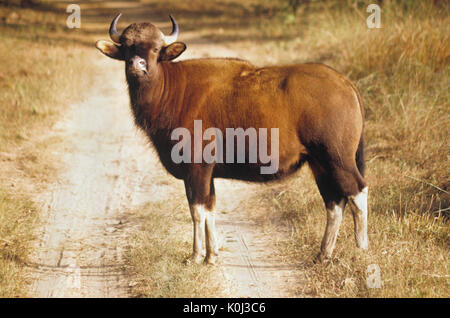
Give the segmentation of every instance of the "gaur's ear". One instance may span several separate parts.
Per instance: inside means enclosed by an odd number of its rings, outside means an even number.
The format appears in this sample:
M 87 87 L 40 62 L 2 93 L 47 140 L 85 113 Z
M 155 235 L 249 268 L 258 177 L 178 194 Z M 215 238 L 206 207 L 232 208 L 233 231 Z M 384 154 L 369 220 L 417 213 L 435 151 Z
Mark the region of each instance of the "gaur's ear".
M 116 45 L 108 41 L 100 40 L 95 43 L 97 49 L 99 50 L 104 54 L 112 58 L 120 60 L 124 60 L 124 57 L 119 47 Z
M 186 49 L 186 45 L 182 42 L 175 42 L 161 50 L 159 58 L 160 61 L 168 61 L 172 60 L 176 58 L 183 53 Z

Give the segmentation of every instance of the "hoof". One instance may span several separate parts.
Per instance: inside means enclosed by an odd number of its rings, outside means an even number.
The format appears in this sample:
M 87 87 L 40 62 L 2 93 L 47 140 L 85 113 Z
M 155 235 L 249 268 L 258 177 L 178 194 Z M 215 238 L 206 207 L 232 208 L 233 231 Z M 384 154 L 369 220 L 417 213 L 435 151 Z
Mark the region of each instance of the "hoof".
M 363 241 L 356 241 L 356 245 L 358 249 L 359 248 L 366 251 L 367 249 L 368 251 L 368 245 L 369 245 L 367 240 Z
M 189 265 L 197 264 L 201 264 L 203 259 L 203 256 L 199 254 L 192 254 L 191 256 L 184 260 L 184 264 Z
M 217 264 L 217 257 L 218 259 L 217 255 L 213 255 L 205 257 L 204 262 L 205 265 L 208 265 L 213 266 Z
M 313 259 L 314 264 L 326 264 L 330 262 L 331 258 L 326 256 L 321 253 L 318 253 L 314 259 L 314 261 Z

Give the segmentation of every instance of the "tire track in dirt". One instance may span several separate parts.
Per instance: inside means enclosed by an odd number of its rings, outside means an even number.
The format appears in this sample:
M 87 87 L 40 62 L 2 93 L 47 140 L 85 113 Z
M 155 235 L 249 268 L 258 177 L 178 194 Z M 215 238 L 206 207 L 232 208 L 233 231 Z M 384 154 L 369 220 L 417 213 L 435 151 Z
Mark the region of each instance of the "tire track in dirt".
M 220 253 L 220 264 L 223 275 L 228 282 L 232 291 L 232 297 L 254 298 L 259 297 L 292 297 L 298 293 L 301 274 L 294 264 L 289 265 L 282 262 L 276 252 L 276 242 L 287 235 L 285 227 L 280 226 L 277 231 L 271 230 L 267 232 L 244 211 L 247 195 L 263 191 L 265 187 L 261 185 L 227 180 L 216 180 L 217 209 L 219 213 L 217 217 L 217 227 L 223 241 Z

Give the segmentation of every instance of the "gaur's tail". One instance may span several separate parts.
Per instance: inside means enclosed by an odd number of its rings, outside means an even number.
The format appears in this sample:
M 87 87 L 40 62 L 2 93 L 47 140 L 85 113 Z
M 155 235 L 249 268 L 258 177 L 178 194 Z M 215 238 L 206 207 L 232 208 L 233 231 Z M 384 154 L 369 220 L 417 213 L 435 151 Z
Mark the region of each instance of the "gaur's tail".
M 358 146 L 356 154 L 356 164 L 359 171 L 362 177 L 364 177 L 365 173 L 365 162 L 364 143 L 364 139 L 363 134 L 362 132 L 361 137 Z
M 365 175 L 365 163 L 364 142 L 364 130 L 365 126 L 364 119 L 365 116 L 361 98 L 359 91 L 350 81 L 350 83 L 355 92 L 356 93 L 361 112 L 363 123 L 360 140 L 358 146 L 356 154 L 356 161 L 357 167 L 362 177 L 366 176 Z

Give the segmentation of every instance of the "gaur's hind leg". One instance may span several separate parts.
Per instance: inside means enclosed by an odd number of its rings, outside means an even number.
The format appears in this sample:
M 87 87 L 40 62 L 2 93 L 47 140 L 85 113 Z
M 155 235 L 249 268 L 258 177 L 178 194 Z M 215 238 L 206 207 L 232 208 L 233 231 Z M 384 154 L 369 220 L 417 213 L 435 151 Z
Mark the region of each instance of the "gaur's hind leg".
M 329 201 L 326 205 L 327 215 L 327 222 L 325 232 L 322 240 L 320 253 L 317 255 L 316 260 L 321 262 L 331 258 L 335 245 L 337 238 L 343 215 L 344 210 L 346 205 L 346 200 L 342 198 L 340 202 Z
M 323 162 L 310 158 L 309 163 L 314 175 L 320 192 L 325 204 L 327 211 L 327 223 L 325 233 L 323 238 L 320 252 L 315 261 L 322 261 L 331 257 L 334 248 L 346 203 L 350 202 L 352 209 L 355 222 L 355 234 L 358 247 L 367 248 L 368 244 L 367 231 L 367 187 L 354 162 L 346 165 L 341 161 L 339 165 L 334 163 L 339 161 Z
M 358 194 L 349 196 L 349 204 L 351 208 L 353 216 L 354 221 L 354 225 L 355 237 L 357 247 L 364 249 L 368 249 L 368 236 L 367 232 L 368 222 L 368 188 L 366 185 Z
M 315 262 L 321 262 L 331 258 L 334 249 L 346 204 L 347 203 L 346 198 L 339 194 L 336 188 L 336 184 L 326 170 L 316 162 L 310 162 L 310 166 L 315 177 L 318 188 L 326 207 L 327 215 L 327 222 L 324 235 L 322 240 L 320 252 L 316 257 Z
M 364 249 L 368 249 L 368 236 L 367 232 L 368 224 L 368 188 L 366 183 L 355 164 L 350 164 L 332 167 L 333 177 L 336 181 L 338 185 L 338 189 L 342 195 L 346 197 L 349 203 L 353 215 L 354 223 L 355 238 L 357 247 Z

